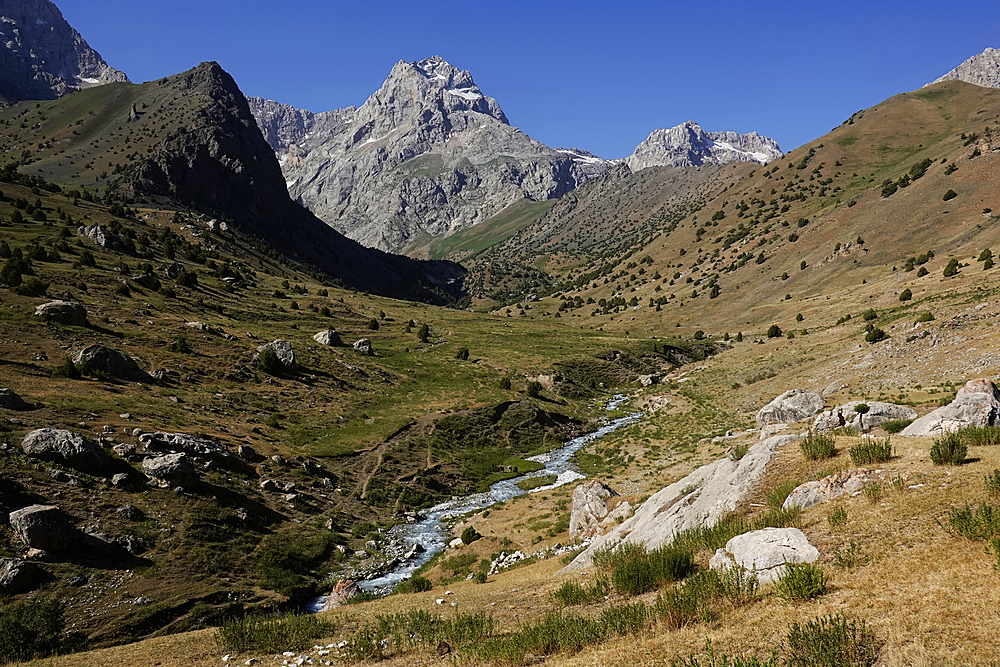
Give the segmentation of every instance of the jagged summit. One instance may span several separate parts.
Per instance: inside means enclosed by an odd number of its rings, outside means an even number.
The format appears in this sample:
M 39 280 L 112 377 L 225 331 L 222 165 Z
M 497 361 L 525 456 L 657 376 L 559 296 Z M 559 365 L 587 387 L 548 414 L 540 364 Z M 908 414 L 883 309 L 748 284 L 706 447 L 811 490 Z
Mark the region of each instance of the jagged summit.
M 1000 88 L 1000 49 L 987 48 L 980 54 L 974 55 L 955 68 L 926 86 L 950 80 L 957 80 L 987 88 Z
M 723 164 L 733 162 L 755 162 L 765 164 L 784 155 L 774 140 L 754 132 L 743 134 L 732 132 L 706 132 L 694 121 L 689 121 L 668 129 L 656 129 L 635 150 L 625 161 L 633 171 L 654 166 L 697 166 L 705 164 Z
M 0 0 L 0 96 L 9 100 L 40 99 L 52 99 L 71 91 L 105 83 L 130 81 L 125 74 L 109 66 L 75 29 L 68 24 L 55 4 L 49 0 Z

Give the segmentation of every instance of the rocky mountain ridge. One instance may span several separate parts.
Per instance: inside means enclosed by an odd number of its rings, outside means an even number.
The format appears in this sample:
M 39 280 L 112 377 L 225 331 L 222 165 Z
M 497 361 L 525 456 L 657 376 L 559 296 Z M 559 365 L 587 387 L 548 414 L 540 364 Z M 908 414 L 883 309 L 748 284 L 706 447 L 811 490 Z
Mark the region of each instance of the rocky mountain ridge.
M 938 83 L 951 80 L 957 80 L 984 87 L 993 88 L 1000 88 L 1000 49 L 987 48 L 980 54 L 974 55 L 952 70 L 925 86 L 929 86 Z
M 482 221 L 521 200 L 539 201 L 556 198 L 602 172 L 610 163 L 585 151 L 548 148 L 511 125 L 497 102 L 483 93 L 468 71 L 457 69 L 438 55 L 418 62 L 398 62 L 381 88 L 360 107 L 315 114 L 265 100 L 251 100 L 251 107 L 260 127 L 280 159 L 290 194 L 331 226 L 365 245 L 391 251 L 411 250 L 428 238 L 446 236 Z
M 109 66 L 95 50 L 91 48 L 80 34 L 68 24 L 55 4 L 48 0 L 1 0 L 0 5 L 0 96 L 9 100 L 40 99 L 52 99 L 71 91 L 105 83 L 130 81 L 124 73 Z
M 625 159 L 626 164 L 634 171 L 654 166 L 698 166 L 706 164 L 725 164 L 735 162 L 754 162 L 765 164 L 783 155 L 776 141 L 755 132 L 740 134 L 733 132 L 706 132 L 696 123 L 691 120 L 671 128 L 654 130 L 645 141 L 639 144 L 633 153 Z

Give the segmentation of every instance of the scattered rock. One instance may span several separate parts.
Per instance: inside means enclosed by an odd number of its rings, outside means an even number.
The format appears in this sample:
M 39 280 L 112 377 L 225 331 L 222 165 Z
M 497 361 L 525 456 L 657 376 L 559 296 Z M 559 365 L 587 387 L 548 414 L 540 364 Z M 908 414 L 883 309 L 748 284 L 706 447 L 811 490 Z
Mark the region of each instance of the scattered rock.
M 259 454 L 249 445 L 239 445 L 237 448 L 237 455 L 243 460 L 250 463 L 257 463 L 265 458 Z
M 33 409 L 33 406 L 25 402 L 20 396 L 9 389 L 5 388 L 0 388 L 0 408 L 17 411 L 25 411 Z
M 662 379 L 663 375 L 659 373 L 653 373 L 655 374 L 644 375 L 640 375 L 638 379 L 640 383 L 643 387 L 646 387 L 660 383 Z
M 63 513 L 55 506 L 35 504 L 9 513 L 9 520 L 11 527 L 30 548 L 46 551 L 59 552 L 65 548 L 69 531 L 69 526 Z
M 193 464 L 186 454 L 182 452 L 144 459 L 141 470 L 161 488 L 182 487 L 191 487 L 197 483 L 198 477 Z
M 599 532 L 601 520 L 609 514 L 608 500 L 620 495 L 609 486 L 597 480 L 589 480 L 577 486 L 573 492 L 571 513 L 569 527 L 569 535 L 570 539 L 593 537 Z
M 71 301 L 55 300 L 44 304 L 38 305 L 35 310 L 35 316 L 40 317 L 45 321 L 69 325 L 84 326 L 88 324 L 87 318 L 88 314 L 87 310 L 83 305 Z
M 214 440 L 181 433 L 156 432 L 154 433 L 145 433 L 139 436 L 140 442 L 144 443 L 148 451 L 160 453 L 175 453 L 182 452 L 194 457 L 215 461 L 222 464 L 234 464 L 235 458 L 224 445 Z
M 796 528 L 766 528 L 737 536 L 729 540 L 724 548 L 718 549 L 710 561 L 710 569 L 721 571 L 736 565 L 757 576 L 759 583 L 770 583 L 776 581 L 784 572 L 786 563 L 813 563 L 819 558 L 819 551 L 809 543 L 804 533 Z
M 88 527 L 80 536 L 80 542 L 83 547 L 91 552 L 105 556 L 114 556 L 120 554 L 121 548 L 117 539 L 111 535 L 101 531 L 94 527 Z
M 117 543 L 129 553 L 133 555 L 139 555 L 145 552 L 147 548 L 145 541 L 134 535 L 129 535 L 118 538 Z
M 792 491 L 783 503 L 783 509 L 790 509 L 795 506 L 805 509 L 819 503 L 831 500 L 846 494 L 852 495 L 861 491 L 863 487 L 869 483 L 879 478 L 875 471 L 864 469 L 857 469 L 848 471 L 839 472 L 816 481 L 812 481 L 801 484 Z
M 161 286 L 159 279 L 152 273 L 145 273 L 129 277 L 132 281 L 144 288 L 151 290 L 158 290 Z
M 137 483 L 131 476 L 126 473 L 117 473 L 111 478 L 111 482 L 114 487 L 121 490 L 126 491 L 136 490 L 137 488 L 141 488 L 143 485 Z
M 359 594 L 360 590 L 355 581 L 348 579 L 341 579 L 335 583 L 329 595 L 323 605 L 321 611 L 328 611 L 340 607 L 348 600 Z
M 132 460 L 135 458 L 137 450 L 137 445 L 130 443 L 123 443 L 112 446 L 112 451 L 121 458 L 128 460 Z
M 260 489 L 266 491 L 277 491 L 278 487 L 275 481 L 270 479 L 264 479 L 259 484 Z
M 815 392 L 802 389 L 795 389 L 784 392 L 758 411 L 756 418 L 757 425 L 761 428 L 772 424 L 796 422 L 809 417 L 822 410 L 824 406 L 823 396 Z
M 36 588 L 42 576 L 42 571 L 35 565 L 20 559 L 0 558 L 0 596 L 8 596 L 30 592 Z
M 956 397 L 949 405 L 939 408 L 916 420 L 902 431 L 899 435 L 912 437 L 927 436 L 936 436 L 956 431 L 965 426 L 988 426 L 997 425 L 1000 420 L 1000 391 L 993 382 L 987 379 L 969 380 L 957 393 Z
M 124 247 L 121 238 L 117 235 L 107 231 L 99 225 L 93 225 L 91 226 L 79 226 L 77 230 L 78 235 L 89 238 L 96 242 L 99 246 L 110 248 L 114 250 L 120 250 Z
M 211 333 L 212 331 L 211 327 L 201 322 L 195 321 L 187 322 L 186 325 L 188 327 L 200 331 Z
M 148 383 L 154 382 L 153 378 L 139 367 L 131 357 L 101 345 L 91 345 L 75 353 L 72 358 L 73 362 L 93 371 L 103 373 L 113 378 L 129 381 Z
M 115 510 L 116 514 L 124 519 L 131 521 L 141 521 L 144 517 L 144 513 L 138 508 L 128 504 L 124 504 Z
M 366 338 L 361 338 L 352 345 L 355 350 L 359 351 L 368 356 L 374 356 L 374 350 L 372 344 L 370 340 Z
M 328 346 L 340 346 L 343 344 L 340 336 L 335 330 L 330 329 L 328 330 L 320 331 L 313 336 L 314 340 L 323 345 Z
M 47 473 L 51 478 L 58 482 L 68 484 L 73 486 L 77 486 L 81 485 L 81 480 L 77 477 L 64 471 L 56 469 L 49 469 Z
M 273 351 L 276 357 L 286 371 L 295 372 L 298 370 L 292 345 L 289 341 L 282 339 L 278 339 L 266 344 L 259 346 L 254 356 L 255 361 L 264 350 L 269 350 Z
M 843 427 L 853 428 L 859 432 L 879 425 L 887 421 L 916 419 L 917 412 L 908 407 L 889 403 L 877 402 L 851 401 L 830 411 L 820 413 L 815 419 L 812 430 L 817 433 L 823 432 Z M 863 414 L 856 411 L 855 407 L 862 404 L 868 405 L 869 410 Z
M 58 462 L 88 474 L 98 474 L 106 467 L 110 460 L 106 453 L 95 443 L 74 432 L 62 429 L 43 428 L 28 433 L 22 440 L 22 449 L 25 454 L 46 460 Z

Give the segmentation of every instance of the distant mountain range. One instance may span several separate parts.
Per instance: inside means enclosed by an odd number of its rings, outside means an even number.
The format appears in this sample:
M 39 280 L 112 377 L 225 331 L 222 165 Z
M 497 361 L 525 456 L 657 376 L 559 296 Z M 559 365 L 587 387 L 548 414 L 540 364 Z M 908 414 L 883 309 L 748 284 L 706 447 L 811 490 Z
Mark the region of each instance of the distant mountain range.
M 111 82 L 129 82 L 128 78 L 124 73 L 109 66 L 65 20 L 56 5 L 48 0 L 0 0 L 0 97 L 10 101 L 33 99 L 53 99 L 70 91 Z
M 765 164 L 783 155 L 776 141 L 753 132 L 746 134 L 738 134 L 734 132 L 706 132 L 693 120 L 671 128 L 654 130 L 647 139 L 638 145 L 632 155 L 624 160 L 633 171 L 655 166 L 698 166 L 706 164 L 723 164 L 735 162 L 754 162 Z

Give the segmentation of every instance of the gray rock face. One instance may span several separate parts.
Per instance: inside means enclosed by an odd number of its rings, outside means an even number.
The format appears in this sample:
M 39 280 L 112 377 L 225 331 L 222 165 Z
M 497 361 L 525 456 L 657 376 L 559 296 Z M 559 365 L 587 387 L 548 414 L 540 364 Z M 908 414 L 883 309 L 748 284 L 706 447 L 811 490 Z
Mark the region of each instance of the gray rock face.
M 813 431 L 819 433 L 843 427 L 850 427 L 859 431 L 877 426 L 888 421 L 915 419 L 918 414 L 911 408 L 890 403 L 851 401 L 830 411 L 819 413 L 814 422 Z M 863 403 L 869 406 L 869 411 L 863 414 L 857 412 L 854 407 Z
M 844 495 L 853 495 L 862 490 L 865 485 L 878 479 L 878 475 L 874 471 L 865 469 L 858 469 L 841 472 L 827 476 L 817 481 L 812 481 L 801 484 L 792 491 L 781 506 L 786 510 L 798 507 L 805 509 L 814 505 L 831 500 Z
M 786 563 L 813 563 L 819 558 L 819 551 L 809 543 L 804 533 L 796 528 L 765 528 L 737 536 L 729 540 L 724 548 L 718 550 L 710 561 L 710 569 L 721 571 L 737 565 L 750 573 L 756 575 L 760 583 L 770 583 L 779 579 L 784 572 Z
M 97 444 L 76 433 L 62 429 L 42 428 L 29 433 L 22 439 L 22 449 L 27 455 L 64 464 L 82 472 L 90 474 L 99 474 L 111 460 Z
M 603 171 L 610 163 L 583 151 L 550 149 L 511 126 L 496 101 L 482 93 L 470 75 L 436 56 L 415 63 L 398 62 L 381 88 L 361 106 L 314 114 L 253 97 L 248 101 L 260 128 L 279 157 L 290 194 L 336 230 L 368 246 L 392 252 L 408 251 L 430 237 L 445 237 L 488 218 L 521 200 L 541 201 L 558 197 Z
M 77 230 L 78 235 L 91 239 L 100 246 L 110 248 L 116 250 L 123 248 L 123 244 L 120 237 L 112 233 L 107 231 L 99 225 L 91 226 L 80 226 Z
M 273 351 L 284 369 L 290 372 L 296 371 L 298 367 L 295 361 L 295 356 L 290 341 L 279 339 L 269 343 L 259 346 L 254 357 L 255 360 L 263 350 L 269 350 Z
M 89 46 L 80 34 L 67 23 L 54 3 L 46 0 L 5 0 L 0 7 L 0 95 L 10 100 L 39 99 L 53 99 L 70 91 L 111 82 L 129 82 L 125 74 L 108 66 L 98 53 Z
M 198 482 L 198 475 L 190 459 L 183 452 L 144 459 L 141 470 L 161 488 L 171 488 L 175 487 L 190 488 Z
M 0 558 L 0 596 L 14 595 L 29 592 L 36 587 L 42 574 L 38 567 L 33 564 L 20 559 Z
M 83 326 L 87 325 L 87 309 L 79 303 L 68 301 L 57 300 L 36 306 L 35 313 L 35 317 L 40 317 L 45 321 L 78 326 Z
M 149 374 L 142 370 L 130 356 L 100 345 L 91 345 L 76 353 L 72 356 L 72 360 L 75 364 L 84 366 L 90 369 L 104 373 L 111 377 L 122 380 L 147 383 L 151 383 L 155 381 Z
M 366 355 L 370 356 L 374 356 L 374 350 L 372 344 L 370 340 L 366 338 L 363 338 L 358 340 L 353 344 L 353 348 L 361 352 Z
M 756 424 L 761 428 L 773 424 L 796 422 L 811 416 L 823 409 L 824 405 L 824 398 L 818 393 L 802 389 L 794 389 L 783 393 L 759 410 L 756 416 Z
M 562 572 L 569 572 L 589 566 L 596 551 L 622 543 L 640 544 L 650 551 L 670 542 L 677 533 L 692 527 L 714 525 L 722 516 L 736 508 L 737 504 L 761 476 L 776 450 L 784 444 L 800 439 L 798 435 L 780 435 L 754 444 L 739 461 L 726 457 L 701 467 L 686 477 L 658 491 L 637 508 L 634 515 L 606 533 L 595 538 L 587 549 L 580 553 Z
M 983 53 L 972 56 L 957 67 L 934 81 L 926 85 L 930 85 L 951 80 L 956 80 L 988 88 L 1000 88 L 1000 49 L 986 48 Z
M 17 411 L 24 411 L 31 410 L 32 406 L 25 402 L 19 395 L 7 388 L 0 388 L 0 408 Z
M 593 537 L 600 531 L 600 522 L 609 514 L 608 500 L 619 495 L 616 491 L 602 482 L 595 480 L 589 480 L 577 486 L 573 493 L 569 530 L 570 539 Z
M 31 548 L 45 551 L 58 552 L 63 550 L 67 545 L 67 539 L 69 535 L 69 527 L 63 514 L 57 507 L 44 505 L 33 505 L 14 511 L 9 514 L 10 525 L 17 535 Z
M 994 383 L 987 379 L 969 380 L 957 393 L 955 398 L 949 405 L 939 408 L 916 420 L 902 431 L 900 435 L 913 437 L 928 436 L 936 436 L 956 431 L 965 426 L 990 426 L 1000 424 L 1000 391 Z
M 316 333 L 312 338 L 319 343 L 326 346 L 339 346 L 343 344 L 340 335 L 335 330 L 326 330 Z
M 756 133 L 740 134 L 733 132 L 706 132 L 692 120 L 672 128 L 654 130 L 647 139 L 638 145 L 632 155 L 625 159 L 625 163 L 634 171 L 655 166 L 697 166 L 705 164 L 724 164 L 734 162 L 754 162 L 765 164 L 784 155 L 774 140 Z

